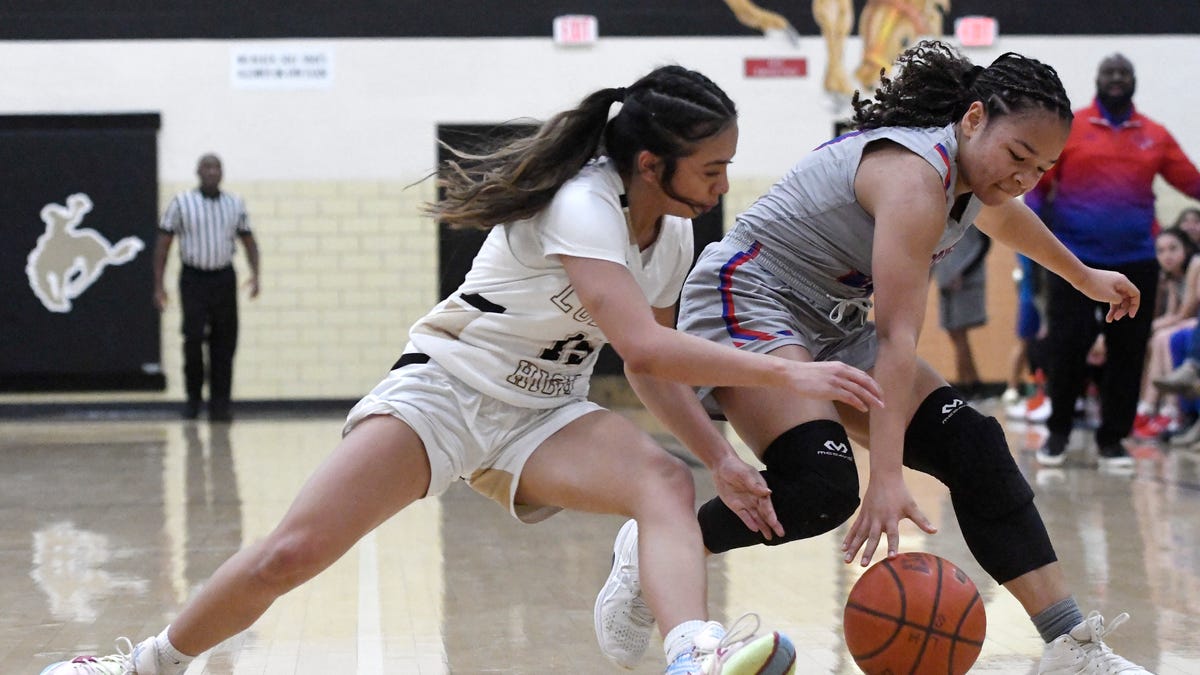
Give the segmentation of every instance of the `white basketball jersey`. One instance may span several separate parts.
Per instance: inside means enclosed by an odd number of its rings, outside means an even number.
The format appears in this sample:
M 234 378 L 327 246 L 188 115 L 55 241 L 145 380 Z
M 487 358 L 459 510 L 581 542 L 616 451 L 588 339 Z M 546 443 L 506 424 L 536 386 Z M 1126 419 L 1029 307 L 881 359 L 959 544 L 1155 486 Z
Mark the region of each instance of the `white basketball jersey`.
M 548 207 L 532 218 L 492 228 L 460 288 L 411 327 L 407 352 L 423 352 L 479 391 L 510 404 L 547 409 L 587 395 L 589 379 L 600 349 L 608 341 L 578 300 L 558 255 L 594 258 L 627 266 L 652 307 L 670 307 L 676 303 L 694 252 L 691 220 L 664 215 L 658 240 L 644 252 L 632 241 L 622 205 L 624 186 L 611 161 L 602 158 L 587 165 L 560 189 Z

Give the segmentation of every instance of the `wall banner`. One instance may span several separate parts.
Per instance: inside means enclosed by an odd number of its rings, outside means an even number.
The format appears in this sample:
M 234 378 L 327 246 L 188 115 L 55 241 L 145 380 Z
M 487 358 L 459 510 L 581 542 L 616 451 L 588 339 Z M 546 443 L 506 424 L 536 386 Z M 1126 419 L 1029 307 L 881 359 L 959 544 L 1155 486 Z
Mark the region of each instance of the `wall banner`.
M 157 227 L 157 139 L 159 114 L 0 116 L 0 155 L 10 159 L 0 164 L 0 182 L 6 194 L 0 202 L 0 227 L 5 245 L 0 246 L 0 391 L 165 389 L 160 363 L 160 317 L 152 302 L 152 255 Z

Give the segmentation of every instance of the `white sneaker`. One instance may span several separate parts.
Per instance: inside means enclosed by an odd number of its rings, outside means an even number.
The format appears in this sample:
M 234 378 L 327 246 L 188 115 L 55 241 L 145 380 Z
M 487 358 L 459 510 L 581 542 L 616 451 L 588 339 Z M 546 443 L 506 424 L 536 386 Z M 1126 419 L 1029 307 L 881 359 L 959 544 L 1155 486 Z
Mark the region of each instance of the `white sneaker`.
M 615 540 L 612 567 L 608 578 L 597 598 L 594 610 L 594 626 L 601 652 L 618 665 L 627 669 L 633 669 L 642 658 L 648 646 L 655 621 L 654 616 L 642 597 L 638 564 L 638 530 L 636 521 L 631 519 L 622 526 Z
M 1103 618 L 1098 612 L 1092 611 L 1087 618 L 1068 633 L 1057 638 L 1046 646 L 1038 671 L 1039 675 L 1121 675 L 1150 674 L 1147 670 L 1117 655 L 1103 642 L 1103 638 L 1112 632 L 1129 618 L 1128 614 L 1122 613 L 1115 617 L 1109 626 L 1105 627 Z
M 153 637 L 148 638 L 135 647 L 127 637 L 120 637 L 115 642 L 116 654 L 101 657 L 89 656 L 80 656 L 68 661 L 51 664 L 41 671 L 40 675 L 159 675 L 156 660 L 156 651 Z
M 759 620 L 756 614 L 745 614 L 732 624 L 728 633 L 718 622 L 710 622 L 695 636 L 693 651 L 682 655 L 667 667 L 666 675 L 793 675 L 795 671 L 796 652 L 794 646 L 787 637 L 777 632 L 755 637 L 759 626 Z
M 1043 423 L 1047 421 L 1051 414 L 1052 410 L 1050 399 L 1044 395 L 1039 402 L 1037 400 L 1037 405 L 1028 409 L 1026 416 L 1027 421 L 1035 423 Z
M 1028 412 L 1028 407 L 1025 400 L 1019 400 L 1011 404 L 1005 405 L 1005 415 L 1007 419 L 1017 421 L 1026 421 L 1026 417 Z

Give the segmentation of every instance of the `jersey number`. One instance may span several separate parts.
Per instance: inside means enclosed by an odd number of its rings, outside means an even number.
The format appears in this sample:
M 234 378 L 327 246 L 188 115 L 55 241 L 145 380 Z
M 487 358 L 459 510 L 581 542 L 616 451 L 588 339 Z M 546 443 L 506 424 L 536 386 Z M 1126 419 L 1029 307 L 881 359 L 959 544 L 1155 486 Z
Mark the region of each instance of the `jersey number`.
M 540 359 L 556 362 L 561 362 L 567 365 L 577 365 L 583 362 L 594 350 L 583 333 L 578 333 L 564 339 L 556 341 L 549 347 L 543 350 L 540 355 Z

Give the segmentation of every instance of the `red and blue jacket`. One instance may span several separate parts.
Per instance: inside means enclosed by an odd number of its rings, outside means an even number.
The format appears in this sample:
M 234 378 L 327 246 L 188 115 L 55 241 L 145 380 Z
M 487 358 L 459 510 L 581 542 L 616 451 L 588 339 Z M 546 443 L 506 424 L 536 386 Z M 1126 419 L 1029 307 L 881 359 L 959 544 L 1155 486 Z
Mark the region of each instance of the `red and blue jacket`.
M 1025 197 L 1026 202 L 1052 229 L 1057 238 L 1081 260 L 1092 265 L 1111 266 L 1155 259 L 1154 240 L 1159 229 L 1155 214 L 1155 198 L 1152 188 L 1155 175 L 1161 175 L 1174 188 L 1200 201 L 1200 173 L 1166 128 L 1134 110 L 1127 120 L 1115 122 L 1095 100 L 1092 105 L 1076 112 L 1068 140 L 1058 161 Z

